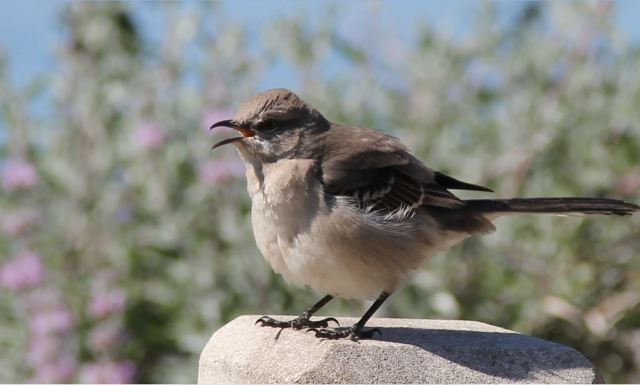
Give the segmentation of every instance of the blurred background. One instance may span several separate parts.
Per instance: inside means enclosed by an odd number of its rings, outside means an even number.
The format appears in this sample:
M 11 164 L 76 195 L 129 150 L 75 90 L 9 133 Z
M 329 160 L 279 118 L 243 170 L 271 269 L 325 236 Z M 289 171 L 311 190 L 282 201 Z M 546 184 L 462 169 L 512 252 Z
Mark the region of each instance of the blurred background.
M 341 3 L 288 1 L 87 3 L 8 1 L 0 14 L 0 351 L 0 382 L 195 382 L 198 355 L 213 331 L 240 314 L 298 314 L 321 295 L 287 285 L 275 275 L 256 249 L 248 217 L 250 203 L 245 188 L 243 166 L 231 148 L 208 151 L 216 139 L 206 129 L 213 122 L 231 117 L 240 102 L 266 87 L 289 86 L 333 121 L 382 129 L 400 137 L 426 164 L 464 180 L 494 187 L 497 196 L 603 196 L 640 201 L 640 2 L 365 2 Z M 595 363 L 609 382 L 640 382 L 640 215 L 631 218 L 587 217 L 513 217 L 500 219 L 496 234 L 472 238 L 427 262 L 412 284 L 392 296 L 377 316 L 470 319 L 490 323 L 574 347 Z M 320 314 L 360 316 L 369 304 L 337 299 Z

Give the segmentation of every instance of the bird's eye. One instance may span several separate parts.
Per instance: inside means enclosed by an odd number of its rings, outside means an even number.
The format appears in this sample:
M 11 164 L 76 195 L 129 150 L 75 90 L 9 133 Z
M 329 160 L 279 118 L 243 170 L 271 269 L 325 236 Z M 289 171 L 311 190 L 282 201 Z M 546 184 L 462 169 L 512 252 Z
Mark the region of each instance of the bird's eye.
M 268 119 L 260 123 L 259 127 L 261 131 L 262 131 L 266 133 L 271 133 L 275 131 L 278 127 L 278 125 L 276 121 L 272 119 Z

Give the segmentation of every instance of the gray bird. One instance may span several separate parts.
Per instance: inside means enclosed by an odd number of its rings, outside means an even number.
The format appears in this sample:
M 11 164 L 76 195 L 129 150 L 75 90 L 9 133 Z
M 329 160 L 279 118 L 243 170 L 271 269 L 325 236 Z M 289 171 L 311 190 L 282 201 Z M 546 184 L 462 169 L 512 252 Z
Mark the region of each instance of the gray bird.
M 415 273 L 426 259 L 474 234 L 486 234 L 496 230 L 491 221 L 502 215 L 514 213 L 575 213 L 629 215 L 639 210 L 639 206 L 618 200 L 598 198 L 534 198 L 461 200 L 448 190 L 493 191 L 488 188 L 464 182 L 427 167 L 396 138 L 372 129 L 352 127 L 331 122 L 288 89 L 272 89 L 261 93 L 243 103 L 233 119 L 217 122 L 210 127 L 226 126 L 237 130 L 242 136 L 221 141 L 212 147 L 234 144 L 246 166 L 247 188 L 252 201 L 251 221 L 258 248 L 274 270 L 295 286 L 306 286 L 327 295 L 293 320 L 281 321 L 265 316 L 255 321 L 263 326 L 300 329 L 308 328 L 321 338 L 370 338 L 376 329 L 364 330 L 364 325 L 386 299 Z M 313 321 L 309 318 L 335 296 L 376 300 L 358 322 L 349 328 L 328 329 L 330 318 Z

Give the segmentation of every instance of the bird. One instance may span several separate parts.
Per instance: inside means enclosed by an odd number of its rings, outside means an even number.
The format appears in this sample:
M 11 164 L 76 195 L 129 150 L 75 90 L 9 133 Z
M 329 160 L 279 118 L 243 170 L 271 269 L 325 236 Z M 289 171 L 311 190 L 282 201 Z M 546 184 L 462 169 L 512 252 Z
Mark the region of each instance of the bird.
M 490 193 L 492 189 L 463 181 L 428 167 L 395 137 L 374 129 L 356 127 L 332 122 L 290 90 L 277 88 L 264 91 L 243 102 L 232 119 L 216 122 L 209 128 L 227 127 L 235 130 L 241 135 L 217 142 L 212 149 L 231 144 L 235 148 L 246 167 L 247 190 L 251 200 L 251 223 L 257 247 L 271 267 L 289 283 L 301 287 L 307 286 L 325 296 L 292 320 L 277 320 L 269 316 L 260 317 L 255 323 L 264 327 L 304 329 L 319 338 L 360 340 L 373 337 L 378 329 L 365 328 L 365 324 L 391 294 L 411 279 L 426 260 L 475 234 L 488 234 L 496 229 L 492 221 L 501 216 L 515 213 L 536 214 L 564 214 L 568 213 L 630 215 L 640 210 L 638 205 L 614 199 L 569 197 L 554 198 L 460 199 L 449 190 L 463 190 Z M 358 321 L 350 327 L 329 327 L 331 322 L 339 323 L 332 317 L 312 321 L 311 316 L 335 297 L 375 301 Z

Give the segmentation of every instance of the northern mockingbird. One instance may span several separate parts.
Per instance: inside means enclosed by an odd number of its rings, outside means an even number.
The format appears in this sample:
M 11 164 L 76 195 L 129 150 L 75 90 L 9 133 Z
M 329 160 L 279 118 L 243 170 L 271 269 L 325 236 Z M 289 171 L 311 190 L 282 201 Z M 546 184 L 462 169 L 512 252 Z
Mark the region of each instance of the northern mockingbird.
M 281 321 L 265 316 L 255 322 L 265 326 L 300 329 L 309 328 L 317 337 L 335 339 L 348 337 L 353 340 L 371 337 L 375 330 L 363 330 L 365 323 L 388 297 L 413 275 L 424 260 L 474 234 L 486 234 L 496 230 L 491 220 L 508 213 L 573 213 L 629 215 L 639 210 L 639 206 L 618 200 L 597 198 L 534 198 L 461 200 L 448 190 L 493 191 L 488 188 L 464 182 L 427 167 L 396 138 L 372 129 L 352 127 L 331 122 L 288 89 L 272 89 L 261 93 L 242 104 L 233 119 L 217 122 L 210 127 L 226 126 L 237 130 L 242 136 L 223 140 L 212 147 L 234 144 L 246 166 L 247 188 L 252 200 L 251 219 L 257 246 L 272 268 L 292 284 L 309 287 L 327 295 L 292 321 Z M 359 299 L 375 299 L 374 303 L 357 323 L 349 328 L 329 329 L 328 324 L 333 318 L 312 321 L 309 317 L 336 296 Z

